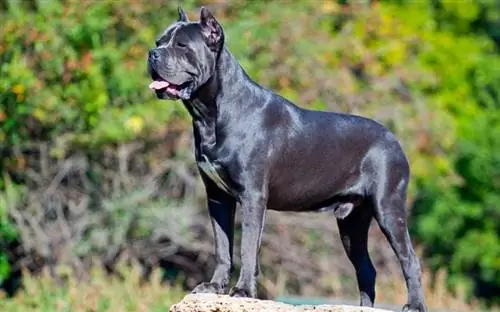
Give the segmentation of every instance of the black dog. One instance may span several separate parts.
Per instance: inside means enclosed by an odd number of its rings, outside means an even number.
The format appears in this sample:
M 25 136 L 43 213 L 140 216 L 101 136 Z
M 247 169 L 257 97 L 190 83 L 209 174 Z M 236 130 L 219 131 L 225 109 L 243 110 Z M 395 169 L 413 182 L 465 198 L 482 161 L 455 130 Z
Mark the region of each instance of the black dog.
M 409 173 L 409 165 L 400 145 L 392 133 L 375 121 L 354 115 L 314 111 L 301 108 L 251 80 L 225 46 L 223 29 L 211 13 L 203 7 L 199 22 L 191 22 L 180 8 L 178 21 L 169 26 L 149 53 L 148 68 L 153 81 L 150 86 L 160 99 L 181 99 L 193 118 L 196 161 L 206 188 L 209 211 L 214 230 L 217 265 L 211 281 L 196 286 L 193 293 L 225 293 L 232 268 L 234 215 L 236 204 L 240 205 L 242 215 L 241 270 L 237 284 L 229 292 L 231 296 L 255 297 L 258 268 L 258 257 L 266 209 L 282 211 L 318 211 L 331 210 L 337 219 L 343 246 L 356 271 L 362 306 L 373 306 L 375 294 L 375 271 L 367 250 L 367 233 L 372 218 L 376 219 L 400 261 L 408 290 L 408 301 L 403 311 L 426 312 L 421 284 L 420 266 L 411 243 L 406 223 L 405 204 Z

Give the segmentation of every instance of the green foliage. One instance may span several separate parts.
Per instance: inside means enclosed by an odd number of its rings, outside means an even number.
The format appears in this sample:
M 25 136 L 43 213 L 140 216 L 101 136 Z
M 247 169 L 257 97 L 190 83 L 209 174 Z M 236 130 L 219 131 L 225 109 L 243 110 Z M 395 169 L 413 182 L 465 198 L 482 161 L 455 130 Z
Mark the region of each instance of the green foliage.
M 29 8 L 27 2 L 7 1 L 7 9 L 2 14 L 0 46 L 1 74 L 0 91 L 0 114 L 1 126 L 0 145 L 27 144 L 31 141 L 55 138 L 62 144 L 76 143 L 87 145 L 96 145 L 124 141 L 158 129 L 165 125 L 178 106 L 157 101 L 147 88 L 148 81 L 145 64 L 147 52 L 160 29 L 159 25 L 166 25 L 174 16 L 174 5 L 164 5 L 157 1 L 145 6 L 135 3 L 129 9 L 116 1 L 78 2 L 70 1 L 66 4 L 59 1 L 35 2 L 35 10 Z M 146 24 L 144 19 L 137 18 L 148 15 L 156 24 Z
M 441 189 L 427 181 L 423 187 L 424 198 L 415 205 L 422 210 L 417 214 L 415 230 L 420 239 L 425 242 L 428 251 L 430 262 L 434 268 L 440 267 L 446 264 L 452 274 L 452 281 L 462 279 L 465 275 L 480 283 L 494 289 L 500 285 L 500 223 L 500 210 L 498 204 L 500 200 L 500 158 L 498 148 L 500 144 L 500 115 L 497 110 L 487 113 L 483 113 L 467 123 L 463 125 L 463 135 L 457 149 L 456 171 L 462 178 L 462 183 L 454 187 Z M 485 290 L 477 288 L 476 292 L 480 294 Z
M 4 178 L 5 184 L 5 188 L 3 192 L 0 192 L 0 285 L 9 276 L 11 264 L 8 259 L 7 254 L 3 251 L 7 250 L 7 246 L 17 238 L 17 230 L 13 223 L 9 218 L 9 208 L 17 204 L 21 195 L 22 188 L 14 185 L 8 178 Z
M 429 98 L 429 104 L 450 116 L 449 120 L 452 131 L 446 135 L 453 135 L 452 144 L 446 149 L 451 153 L 446 157 L 450 169 L 456 174 L 456 179 L 443 179 L 435 176 L 431 179 L 426 175 L 416 175 L 419 192 L 414 208 L 414 232 L 427 251 L 428 263 L 434 268 L 447 267 L 450 271 L 450 280 L 452 284 L 465 281 L 472 285 L 476 295 L 490 296 L 500 289 L 500 208 L 498 204 L 500 191 L 500 99 L 499 95 L 500 75 L 500 59 L 491 41 L 481 34 L 463 35 L 463 31 L 479 13 L 472 7 L 478 3 L 467 2 L 459 5 L 455 2 L 447 2 L 443 9 L 454 13 L 456 24 L 438 18 L 434 26 L 420 32 L 427 38 L 429 44 L 419 56 L 419 60 L 431 71 L 435 73 L 438 80 L 434 88 L 423 89 Z M 438 25 L 443 23 L 449 23 L 441 31 Z M 439 136 L 442 142 L 450 138 Z M 422 23 L 419 29 L 426 29 Z M 429 14 L 429 21 L 434 18 Z M 400 8 L 407 10 L 407 6 Z
M 433 8 L 436 20 L 441 27 L 452 30 L 460 34 L 464 34 L 472 32 L 479 34 L 487 34 L 500 48 L 500 2 L 493 0 L 472 0 L 460 1 L 438 0 L 433 2 Z

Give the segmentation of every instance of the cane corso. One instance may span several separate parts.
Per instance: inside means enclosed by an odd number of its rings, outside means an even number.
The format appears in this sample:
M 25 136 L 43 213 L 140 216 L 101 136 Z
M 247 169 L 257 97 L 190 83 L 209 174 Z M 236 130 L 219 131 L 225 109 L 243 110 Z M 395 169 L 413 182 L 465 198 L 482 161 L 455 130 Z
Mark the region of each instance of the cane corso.
M 348 114 L 315 111 L 302 108 L 252 80 L 227 48 L 222 26 L 206 8 L 201 8 L 200 21 L 190 22 L 180 7 L 179 18 L 160 35 L 148 56 L 148 70 L 152 80 L 150 87 L 159 99 L 181 100 L 192 117 L 196 161 L 206 189 L 208 206 L 215 237 L 216 266 L 211 280 L 197 286 L 192 293 L 225 293 L 232 270 L 234 218 L 237 203 L 242 217 L 241 269 L 238 281 L 229 291 L 230 296 L 256 297 L 256 279 L 259 270 L 258 258 L 266 210 L 305 212 L 310 211 L 331 211 L 336 218 L 342 242 L 347 255 L 355 268 L 362 306 L 373 306 L 375 295 L 375 270 L 367 250 L 368 231 L 372 218 L 376 220 L 399 259 L 408 291 L 408 303 L 403 307 L 403 311 L 421 312 L 426 311 L 421 283 L 421 268 L 409 237 L 405 205 L 409 173 L 408 161 L 395 135 L 382 125 L 370 119 Z

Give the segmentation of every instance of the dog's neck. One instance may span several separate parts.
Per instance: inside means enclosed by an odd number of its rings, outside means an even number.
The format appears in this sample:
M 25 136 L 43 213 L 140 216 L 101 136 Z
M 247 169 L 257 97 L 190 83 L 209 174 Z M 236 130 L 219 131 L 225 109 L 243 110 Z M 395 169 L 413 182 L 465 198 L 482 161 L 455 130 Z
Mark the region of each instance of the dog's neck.
M 221 132 L 228 122 L 235 122 L 239 116 L 231 115 L 231 111 L 235 111 L 235 105 L 245 105 L 245 103 L 241 103 L 241 94 L 248 94 L 250 93 L 257 94 L 251 89 L 260 87 L 250 79 L 244 70 L 226 47 L 223 48 L 218 57 L 215 71 L 211 78 L 194 93 L 194 97 L 189 100 L 183 101 L 193 120 L 195 135 L 198 134 L 202 149 L 209 150 L 216 145 L 216 129 Z
M 218 114 L 227 109 L 232 109 L 226 104 L 233 105 L 238 105 L 239 103 L 232 102 L 231 99 L 236 97 L 236 92 L 249 88 L 248 82 L 249 78 L 241 66 L 228 49 L 224 46 L 218 56 L 214 73 L 194 94 L 193 98 L 184 102 L 188 109 L 194 119 L 210 119 L 217 118 Z

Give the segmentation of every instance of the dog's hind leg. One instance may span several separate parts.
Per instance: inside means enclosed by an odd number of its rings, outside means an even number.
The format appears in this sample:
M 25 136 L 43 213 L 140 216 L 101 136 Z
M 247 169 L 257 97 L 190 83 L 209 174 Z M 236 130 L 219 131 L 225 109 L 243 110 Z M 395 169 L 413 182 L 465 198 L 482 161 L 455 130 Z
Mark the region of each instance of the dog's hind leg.
M 354 208 L 350 215 L 343 219 L 338 219 L 337 222 L 343 246 L 348 257 L 352 263 L 355 269 L 360 295 L 360 305 L 372 307 L 374 302 L 375 294 L 375 286 L 376 272 L 369 255 L 367 247 L 368 230 L 373 216 L 373 208 L 366 204 L 363 204 Z
M 382 189 L 377 192 L 374 200 L 375 216 L 382 231 L 386 237 L 400 262 L 401 266 L 408 290 L 408 303 L 403 307 L 403 311 L 408 312 L 423 312 L 427 311 L 425 305 L 421 282 L 421 271 L 420 264 L 412 245 L 407 226 L 407 222 L 405 210 L 406 195 L 406 182 L 402 178 L 393 189 L 389 191 L 386 190 L 392 185 L 396 185 L 396 183 L 384 183 Z

